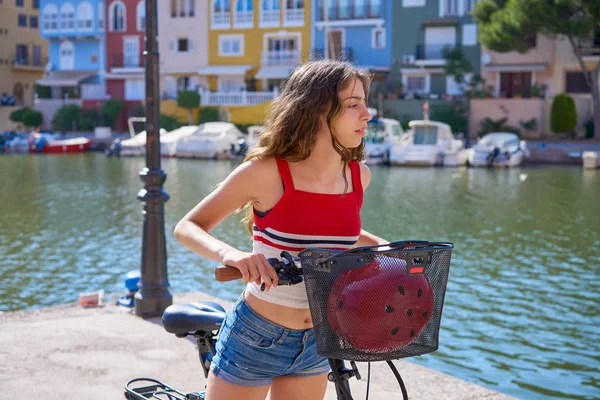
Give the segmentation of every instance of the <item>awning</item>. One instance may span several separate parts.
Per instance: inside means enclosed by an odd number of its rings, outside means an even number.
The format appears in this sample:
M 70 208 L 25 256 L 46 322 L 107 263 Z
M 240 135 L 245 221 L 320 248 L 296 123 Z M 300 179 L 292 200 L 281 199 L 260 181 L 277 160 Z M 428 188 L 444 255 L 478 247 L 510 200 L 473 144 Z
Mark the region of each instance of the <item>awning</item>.
M 296 67 L 292 66 L 262 66 L 254 77 L 256 79 L 285 79 L 289 77 L 292 71 Z
M 53 87 L 58 86 L 76 86 L 82 81 L 92 76 L 96 75 L 99 71 L 53 71 L 47 76 L 43 78 L 36 81 L 37 84 L 41 86 L 49 86 Z
M 249 65 L 236 65 L 218 66 L 214 65 L 216 66 L 211 66 L 203 67 L 198 70 L 198 75 L 216 75 L 220 76 L 235 75 L 244 75 L 248 70 L 253 67 Z
M 493 64 L 483 65 L 482 69 L 489 71 L 508 72 L 521 72 L 538 71 L 542 71 L 546 69 L 548 65 L 547 63 L 533 63 L 529 64 Z

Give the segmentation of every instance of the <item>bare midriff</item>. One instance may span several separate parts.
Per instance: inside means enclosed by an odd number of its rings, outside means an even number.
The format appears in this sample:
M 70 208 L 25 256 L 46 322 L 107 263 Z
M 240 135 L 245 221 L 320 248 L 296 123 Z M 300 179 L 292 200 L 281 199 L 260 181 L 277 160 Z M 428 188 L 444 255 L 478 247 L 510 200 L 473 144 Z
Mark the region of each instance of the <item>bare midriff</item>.
M 308 329 L 313 327 L 313 326 L 309 308 L 296 308 L 284 306 L 268 302 L 258 298 L 247 291 L 245 293 L 245 300 L 252 310 L 266 319 L 276 324 L 289 329 L 299 330 Z

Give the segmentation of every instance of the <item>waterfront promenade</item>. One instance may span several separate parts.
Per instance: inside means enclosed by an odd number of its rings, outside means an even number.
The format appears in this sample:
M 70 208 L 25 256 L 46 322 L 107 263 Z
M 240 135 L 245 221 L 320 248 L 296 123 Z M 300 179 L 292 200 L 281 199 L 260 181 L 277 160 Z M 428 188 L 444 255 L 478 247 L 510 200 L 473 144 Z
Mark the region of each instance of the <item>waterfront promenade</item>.
M 202 390 L 205 384 L 194 341 L 177 338 L 162 329 L 159 318 L 144 320 L 130 313 L 128 309 L 108 304 L 100 308 L 84 309 L 75 303 L 43 309 L 0 313 L 0 386 L 4 398 L 16 398 L 24 395 L 28 398 L 61 399 L 122 399 L 125 381 L 138 377 L 153 377 L 184 391 Z M 507 400 L 513 398 L 403 360 L 396 363 L 405 383 L 411 400 L 442 399 L 448 400 L 471 399 Z M 401 393 L 389 367 L 384 363 L 373 363 L 369 398 L 373 400 L 401 399 Z M 201 293 L 174 294 L 174 304 L 205 300 L 218 301 L 227 308 L 232 304 Z M 365 363 L 359 363 L 362 381 L 351 380 L 355 400 L 365 398 L 367 367 Z M 329 384 L 325 399 L 332 400 L 336 398 L 334 385 Z

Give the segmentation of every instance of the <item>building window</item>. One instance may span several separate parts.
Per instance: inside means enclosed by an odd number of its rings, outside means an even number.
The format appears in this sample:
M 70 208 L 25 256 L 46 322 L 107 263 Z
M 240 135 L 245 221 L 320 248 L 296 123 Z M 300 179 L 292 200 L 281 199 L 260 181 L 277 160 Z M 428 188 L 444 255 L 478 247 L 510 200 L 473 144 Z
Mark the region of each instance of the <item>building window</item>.
M 189 76 L 181 76 L 183 77 L 178 77 L 176 81 L 177 86 L 177 90 L 178 92 L 190 90 L 192 89 L 190 86 L 190 80 Z
M 104 29 L 105 22 L 104 9 L 104 4 L 103 2 L 99 2 L 97 6 L 98 8 L 98 16 L 97 29 L 103 31 Z
M 78 30 L 89 30 L 93 29 L 93 23 L 94 13 L 92 5 L 87 1 L 85 1 L 80 3 L 77 7 L 77 12 Z
M 32 8 L 35 9 L 39 9 L 39 0 L 33 0 L 32 3 Z
M 230 23 L 230 5 L 229 0 L 213 0 L 212 15 L 212 28 L 228 28 Z
M 382 14 L 382 9 L 381 11 L 382 5 L 382 1 L 380 0 L 369 0 L 368 3 L 368 13 L 370 18 L 379 18 Z
M 459 0 L 443 0 L 443 4 L 444 16 L 451 16 L 458 15 L 458 4 Z
M 183 12 L 183 16 L 188 15 L 186 16 L 193 17 L 195 14 L 195 0 L 182 0 L 183 2 L 182 10 Z
M 136 18 L 137 30 L 140 31 L 145 31 L 146 27 L 146 13 L 145 2 L 146 1 L 142 0 L 138 2 L 136 9 Z
M 126 27 L 125 23 L 126 19 L 126 7 L 122 2 L 118 1 L 119 2 L 113 2 L 109 7 L 109 27 L 111 31 L 121 32 L 125 31 Z
M 537 44 L 537 36 L 535 33 L 527 36 L 526 35 L 525 41 L 526 47 L 529 49 L 536 48 Z
M 377 49 L 381 49 L 385 48 L 385 29 L 382 28 L 372 29 L 372 48 Z
M 286 6 L 284 13 L 284 24 L 291 25 L 302 25 L 304 21 L 304 0 L 286 0 L 285 4 Z
M 354 6 L 354 18 L 357 19 L 365 18 L 366 16 L 366 0 L 356 0 Z
M 408 76 L 406 79 L 406 90 L 409 92 L 417 92 L 421 93 L 425 92 L 426 86 L 426 77 L 424 76 Z
M 349 19 L 351 14 L 350 0 L 338 0 L 337 5 L 337 19 Z
M 29 63 L 28 50 L 28 46 L 23 44 L 17 44 L 16 47 L 16 56 L 15 63 L 19 65 L 28 65 Z
M 465 0 L 464 8 L 465 14 L 471 14 L 477 0 Z
M 286 37 L 276 36 L 268 39 L 268 48 L 262 55 L 261 64 L 270 66 L 279 65 L 294 66 L 300 62 L 300 55 L 299 48 L 300 34 L 296 37 Z
M 586 81 L 585 76 L 583 71 L 575 71 L 573 72 L 565 72 L 565 90 L 567 93 L 578 94 L 587 94 L 591 92 L 589 85 Z
M 238 28 L 242 27 L 247 28 L 253 26 L 253 7 L 252 0 L 237 0 L 236 6 L 235 8 L 234 27 Z
M 532 80 L 531 72 L 500 72 L 500 87 L 501 97 L 505 97 L 524 96 L 528 94 L 530 90 L 531 86 L 531 78 Z
M 260 27 L 275 27 L 279 26 L 280 22 L 280 5 L 279 0 L 261 0 L 261 4 Z
M 49 4 L 44 7 L 42 14 L 42 29 L 46 32 L 56 31 L 58 27 L 57 23 L 58 19 L 58 11 L 57 7 L 53 4 Z
M 60 9 L 60 26 L 62 31 L 72 31 L 75 27 L 75 9 L 72 3 L 64 3 Z
M 33 52 L 32 65 L 37 66 L 42 66 L 41 46 L 37 45 L 34 45 L 33 48 Z
M 190 46 L 189 39 L 187 38 L 179 38 L 177 41 L 177 52 L 189 52 L 190 50 Z
M 15 3 L 17 7 L 24 7 L 24 0 L 16 0 L 16 3 Z
M 30 16 L 29 21 L 29 26 L 32 28 L 38 28 L 38 17 L 36 16 Z
M 18 17 L 18 26 L 21 27 L 27 27 L 27 16 L 23 14 L 19 14 Z
M 244 35 L 219 35 L 219 56 L 244 56 Z

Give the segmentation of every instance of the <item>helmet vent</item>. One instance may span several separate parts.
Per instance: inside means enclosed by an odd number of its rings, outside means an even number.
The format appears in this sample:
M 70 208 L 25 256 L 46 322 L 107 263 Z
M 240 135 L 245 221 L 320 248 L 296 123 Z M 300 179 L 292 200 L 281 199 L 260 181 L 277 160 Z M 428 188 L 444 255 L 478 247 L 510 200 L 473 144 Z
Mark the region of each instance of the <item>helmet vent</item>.
M 394 312 L 394 308 L 391 306 L 387 305 L 385 308 L 385 311 L 388 313 Z
M 396 335 L 398 333 L 399 329 L 397 326 L 396 328 L 394 328 L 391 332 L 392 335 Z
M 405 291 L 403 286 L 401 285 L 399 285 L 398 288 L 399 292 L 403 295 L 405 295 Z
M 340 308 L 341 309 L 343 305 L 343 301 L 340 300 L 338 303 L 338 308 Z
M 428 313 L 427 312 L 423 312 L 422 315 L 423 317 L 427 317 Z
M 410 318 L 412 316 L 413 312 L 410 308 L 407 312 L 407 314 Z
M 414 337 L 415 333 L 414 329 L 413 331 L 412 329 L 410 335 L 411 338 Z
M 421 297 L 423 293 L 423 290 L 422 289 L 418 289 L 418 294 L 417 292 L 419 298 L 420 297 Z

